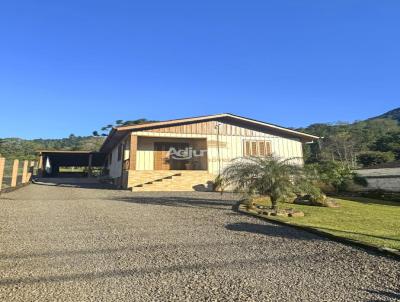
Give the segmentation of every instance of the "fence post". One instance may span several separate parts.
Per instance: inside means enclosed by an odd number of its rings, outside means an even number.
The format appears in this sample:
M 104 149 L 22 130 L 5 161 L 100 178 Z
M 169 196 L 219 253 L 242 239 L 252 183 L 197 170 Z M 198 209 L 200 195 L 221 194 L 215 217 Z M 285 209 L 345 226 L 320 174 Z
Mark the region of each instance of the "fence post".
M 3 180 L 4 173 L 5 163 L 5 158 L 0 158 L 0 192 L 1 192 Z
M 25 184 L 28 180 L 27 176 L 28 174 L 28 160 L 24 160 L 23 165 L 22 180 L 22 184 Z
M 29 167 L 27 175 L 27 181 L 28 183 L 31 179 L 33 175 L 35 166 L 35 161 L 30 161 L 29 163 Z
M 19 164 L 19 160 L 17 159 L 15 159 L 13 163 L 12 176 L 11 183 L 11 187 L 16 187 L 17 183 L 18 169 Z
M 42 177 L 43 175 L 43 155 L 40 155 L 39 157 L 37 175 L 38 177 Z

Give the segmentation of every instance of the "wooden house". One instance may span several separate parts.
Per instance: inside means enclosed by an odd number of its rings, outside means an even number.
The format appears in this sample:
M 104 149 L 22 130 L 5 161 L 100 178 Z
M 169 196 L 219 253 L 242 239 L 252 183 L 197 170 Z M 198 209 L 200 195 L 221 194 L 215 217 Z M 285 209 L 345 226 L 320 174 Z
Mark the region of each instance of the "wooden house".
M 282 158 L 292 158 L 301 165 L 303 156 L 302 144 L 318 139 L 318 137 L 271 124 L 231 114 L 219 114 L 206 116 L 173 120 L 113 128 L 99 151 L 106 154 L 106 165 L 110 176 L 120 187 L 132 189 L 132 191 L 187 191 L 200 189 L 208 190 L 212 181 L 233 159 L 246 156 L 263 156 L 272 155 Z

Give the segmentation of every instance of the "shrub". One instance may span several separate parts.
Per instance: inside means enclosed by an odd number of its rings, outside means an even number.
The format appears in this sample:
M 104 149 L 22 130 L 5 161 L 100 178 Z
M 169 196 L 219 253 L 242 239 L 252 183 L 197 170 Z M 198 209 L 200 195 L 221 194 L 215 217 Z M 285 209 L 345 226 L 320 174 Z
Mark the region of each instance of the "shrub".
M 369 151 L 358 154 L 357 159 L 358 163 L 362 165 L 365 167 L 376 165 L 383 163 L 389 162 L 395 160 L 395 155 L 391 152 L 372 151 Z
M 305 170 L 308 175 L 308 179 L 311 179 L 314 185 L 314 187 L 318 187 L 322 192 L 331 193 L 336 193 L 340 191 L 345 191 L 349 185 L 354 183 L 358 185 L 365 186 L 369 185 L 365 177 L 360 176 L 353 172 L 349 165 L 341 162 L 333 161 L 325 161 L 320 163 L 309 164 L 305 166 Z M 315 195 L 319 193 L 316 190 L 315 192 L 304 190 L 304 192 L 310 195 Z
M 307 173 L 310 175 L 309 177 L 314 179 L 314 181 L 319 181 L 326 185 L 331 186 L 337 191 L 342 191 L 346 189 L 346 184 L 349 180 L 352 181 L 354 174 L 348 164 L 336 161 L 324 161 L 319 163 L 307 165 L 306 168 Z

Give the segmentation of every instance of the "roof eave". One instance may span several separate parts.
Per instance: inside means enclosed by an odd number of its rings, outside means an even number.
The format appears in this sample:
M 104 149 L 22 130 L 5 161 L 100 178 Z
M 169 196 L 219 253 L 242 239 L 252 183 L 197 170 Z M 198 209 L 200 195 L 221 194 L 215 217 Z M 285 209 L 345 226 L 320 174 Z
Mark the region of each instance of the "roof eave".
M 224 114 L 219 114 L 197 117 L 180 119 L 158 122 L 137 125 L 127 126 L 113 127 L 100 149 L 100 152 L 103 152 L 106 148 L 107 145 L 114 135 L 119 132 L 132 132 L 142 130 L 152 129 L 160 127 L 174 125 L 183 123 L 203 121 L 211 120 L 221 118 L 231 118 L 236 120 L 240 120 L 244 122 L 250 123 L 269 128 L 287 134 L 287 135 L 299 138 L 303 142 L 312 142 L 319 139 L 320 137 L 290 129 L 256 120 L 251 119 L 228 113 L 222 113 Z

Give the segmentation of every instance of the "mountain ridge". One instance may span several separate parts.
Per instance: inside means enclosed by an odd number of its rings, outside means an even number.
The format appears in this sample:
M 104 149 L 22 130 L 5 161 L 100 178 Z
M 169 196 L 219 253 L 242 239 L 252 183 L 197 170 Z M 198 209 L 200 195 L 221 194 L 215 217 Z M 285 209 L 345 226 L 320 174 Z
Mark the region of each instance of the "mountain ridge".
M 320 137 L 324 137 L 323 142 L 324 146 L 341 144 L 347 148 L 354 148 L 355 155 L 355 159 L 360 152 L 375 152 L 380 149 L 376 145 L 379 140 L 384 138 L 393 133 L 400 133 L 400 107 L 386 112 L 380 115 L 363 120 L 350 123 L 315 123 L 303 128 L 297 128 L 296 130 L 303 131 Z M 105 138 L 102 136 L 76 136 L 72 134 L 69 137 L 57 139 L 40 139 L 0 138 L 0 155 L 8 158 L 31 159 L 35 159 L 37 150 L 63 150 L 86 151 L 98 151 Z M 330 150 L 330 158 L 341 157 L 340 150 Z M 383 149 L 382 152 L 394 151 L 390 149 Z M 305 152 L 306 159 L 309 154 Z M 101 130 L 108 129 L 108 126 Z M 397 140 L 396 135 L 393 140 Z M 398 150 L 394 149 L 395 154 Z

